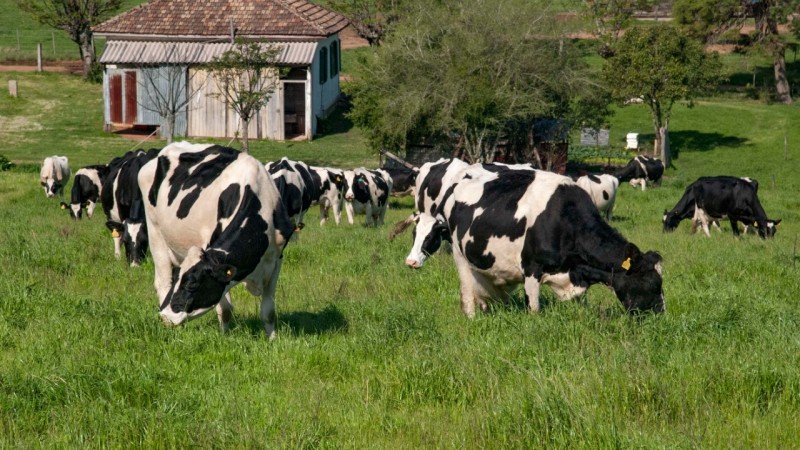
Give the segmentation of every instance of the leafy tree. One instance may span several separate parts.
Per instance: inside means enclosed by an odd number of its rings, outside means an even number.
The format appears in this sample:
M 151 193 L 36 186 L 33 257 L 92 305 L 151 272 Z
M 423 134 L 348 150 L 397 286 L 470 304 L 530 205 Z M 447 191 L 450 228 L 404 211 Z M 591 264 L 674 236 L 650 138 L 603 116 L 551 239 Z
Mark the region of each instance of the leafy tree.
M 624 30 L 630 26 L 633 17 L 633 13 L 638 10 L 649 10 L 659 2 L 656 0 L 585 0 L 584 4 L 589 16 L 594 24 L 595 33 L 601 43 L 599 54 L 605 58 L 612 56 L 612 49 L 614 44 L 622 34 Z
M 89 78 L 96 63 L 96 55 L 91 27 L 109 17 L 120 8 L 121 0 L 16 0 L 18 7 L 30 14 L 39 22 L 57 29 L 65 31 L 69 34 L 71 40 L 78 45 L 83 66 L 83 78 Z
M 678 101 L 687 100 L 691 107 L 693 98 L 713 88 L 720 79 L 721 65 L 717 54 L 707 54 L 699 42 L 681 33 L 672 25 L 660 24 L 649 27 L 637 27 L 629 29 L 614 46 L 614 57 L 607 59 L 603 69 L 604 77 L 611 89 L 613 98 L 624 104 L 632 98 L 641 98 L 649 108 L 656 139 L 654 151 L 667 165 L 671 164 L 668 140 L 668 128 L 673 106 Z
M 676 0 L 673 6 L 673 15 L 676 21 L 690 33 L 708 42 L 730 29 L 740 29 L 751 17 L 754 21 L 756 34 L 755 41 L 772 55 L 777 100 L 787 104 L 792 102 L 790 87 L 785 61 L 786 39 L 779 32 L 778 26 L 788 24 L 795 29 L 800 29 L 800 0 Z
M 560 38 L 559 22 L 548 16 L 546 2 L 523 0 L 499 0 L 492 2 L 466 0 L 458 2 L 437 2 L 413 8 L 407 17 L 398 22 L 396 30 L 365 61 L 363 75 L 347 88 L 353 99 L 352 120 L 367 130 L 371 145 L 376 148 L 401 149 L 409 143 L 436 142 L 453 143 L 466 158 L 476 161 L 492 161 L 496 144 L 519 121 L 530 123 L 534 117 L 566 117 L 573 99 L 596 90 L 568 40 Z
M 238 38 L 233 48 L 214 58 L 207 66 L 219 90 L 218 97 L 224 99 L 230 108 L 239 116 L 242 126 L 242 146 L 245 153 L 249 153 L 249 125 L 251 120 L 261 108 L 267 104 L 278 83 L 281 71 L 277 66 L 277 58 L 281 51 L 280 47 L 268 43 L 248 42 Z
M 348 17 L 352 26 L 356 29 L 359 36 L 368 41 L 370 46 L 379 46 L 394 24 L 401 16 L 409 0 L 327 0 L 327 5 Z

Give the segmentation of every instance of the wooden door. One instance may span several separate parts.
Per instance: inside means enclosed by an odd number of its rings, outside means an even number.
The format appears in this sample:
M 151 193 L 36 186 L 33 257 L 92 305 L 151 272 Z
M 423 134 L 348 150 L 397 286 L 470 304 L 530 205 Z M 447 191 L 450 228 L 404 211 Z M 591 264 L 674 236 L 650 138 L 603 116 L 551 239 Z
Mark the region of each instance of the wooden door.
M 136 122 L 137 114 L 137 90 L 136 71 L 125 71 L 125 124 L 133 124 Z
M 110 119 L 110 123 L 121 123 L 123 119 L 123 109 L 122 86 L 122 76 L 119 74 L 110 75 L 109 86 L 109 97 Z

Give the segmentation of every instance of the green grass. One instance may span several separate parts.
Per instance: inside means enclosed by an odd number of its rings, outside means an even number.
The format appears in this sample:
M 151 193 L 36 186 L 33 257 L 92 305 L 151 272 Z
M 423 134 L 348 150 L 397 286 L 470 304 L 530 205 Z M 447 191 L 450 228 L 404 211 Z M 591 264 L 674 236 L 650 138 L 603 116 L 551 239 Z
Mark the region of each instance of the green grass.
M 0 176 L 0 448 L 63 447 L 162 448 L 172 447 L 377 448 L 793 448 L 800 434 L 800 279 L 798 249 L 800 202 L 799 107 L 710 98 L 692 109 L 677 106 L 671 125 L 672 146 L 677 156 L 661 187 L 643 192 L 621 185 L 613 225 L 640 248 L 662 252 L 668 313 L 658 316 L 628 317 L 607 287 L 591 287 L 585 301 L 558 302 L 545 287 L 542 313 L 533 317 L 515 305 L 497 305 L 493 312 L 468 321 L 459 310 L 457 275 L 450 255 L 437 254 L 418 272 L 403 267 L 411 235 L 388 241 L 390 224 L 410 214 L 411 199 L 394 200 L 385 227 L 317 226 L 318 211 L 309 211 L 301 238 L 287 247 L 278 289 L 278 340 L 266 342 L 258 313 L 258 301 L 240 287 L 234 289 L 235 318 L 230 333 L 221 335 L 213 312 L 180 328 L 166 328 L 158 319 L 151 260 L 136 270 L 115 259 L 103 216 L 75 223 L 39 188 L 36 167 L 45 155 L 68 154 L 73 169 L 118 155 L 136 143 L 101 131 L 100 87 L 67 75 L 0 74 L 0 86 L 11 76 L 20 80 L 20 99 L 0 94 L 0 152 L 21 166 Z M 727 224 L 710 238 L 689 235 L 686 222 L 670 235 L 661 233 L 661 212 L 675 205 L 687 183 L 708 174 L 750 175 L 761 181 L 760 199 L 770 217 L 784 219 L 776 239 L 765 242 L 751 235 L 734 240 Z M 378 164 L 355 128 L 339 116 L 326 125 L 327 134 L 310 143 L 254 143 L 253 154 L 263 161 L 283 156 L 342 167 Z M 611 143 L 620 145 L 628 131 L 650 133 L 648 112 L 640 105 L 619 110 L 612 120 Z M 789 143 L 789 160 L 783 160 L 784 132 Z

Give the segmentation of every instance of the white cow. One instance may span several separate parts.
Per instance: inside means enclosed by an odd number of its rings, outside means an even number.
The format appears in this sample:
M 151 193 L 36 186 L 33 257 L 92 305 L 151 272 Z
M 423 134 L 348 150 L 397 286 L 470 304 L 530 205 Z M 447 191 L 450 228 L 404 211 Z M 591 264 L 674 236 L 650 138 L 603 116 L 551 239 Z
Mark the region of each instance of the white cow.
M 57 195 L 63 198 L 64 188 L 70 177 L 70 170 L 67 156 L 52 156 L 44 159 L 40 172 L 40 182 L 47 197 L 53 197 Z

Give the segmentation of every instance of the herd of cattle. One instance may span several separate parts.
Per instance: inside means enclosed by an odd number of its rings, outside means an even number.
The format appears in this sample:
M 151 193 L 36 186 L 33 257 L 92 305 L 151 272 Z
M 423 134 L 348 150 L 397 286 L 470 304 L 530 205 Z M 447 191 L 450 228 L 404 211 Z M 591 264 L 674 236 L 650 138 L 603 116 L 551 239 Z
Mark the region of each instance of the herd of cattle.
M 662 257 L 654 251 L 642 251 L 609 225 L 620 180 L 645 189 L 647 184 L 659 183 L 665 168 L 659 160 L 638 156 L 613 175 L 586 175 L 575 179 L 535 169 L 525 164 L 470 164 L 455 158 L 435 161 L 414 169 L 396 168 L 345 170 L 312 166 L 285 158 L 265 164 L 237 150 L 217 145 L 178 142 L 159 149 L 131 151 L 105 165 L 84 166 L 75 175 L 69 204 L 61 203 L 74 219 L 92 215 L 99 200 L 114 242 L 115 256 L 120 259 L 122 245 L 131 266 L 140 265 L 149 249 L 155 268 L 154 284 L 160 304 L 160 315 L 165 322 L 176 325 L 215 309 L 222 329 L 227 329 L 232 313 L 230 289 L 242 281 L 251 294 L 261 297 L 261 315 L 268 337 L 274 337 L 276 320 L 274 298 L 284 247 L 303 226 L 304 213 L 316 203 L 320 209 L 320 225 L 327 223 L 331 209 L 338 225 L 343 204 L 350 224 L 358 212 L 366 215 L 366 225 L 382 226 L 391 195 L 414 194 L 416 212 L 395 226 L 390 239 L 414 224 L 413 245 L 404 263 L 416 269 L 446 241 L 450 242 L 461 285 L 461 305 L 465 315 L 473 317 L 476 307 L 486 311 L 490 299 L 504 299 L 521 283 L 529 309 L 538 312 L 540 284 L 548 284 L 560 299 L 574 298 L 596 283 L 610 287 L 628 312 L 665 310 L 662 282 Z M 708 236 L 708 226 L 728 217 L 735 235 L 739 234 L 737 222 L 754 227 L 762 238 L 774 236 L 779 220 L 768 219 L 757 197 L 758 183 L 750 178 L 702 177 L 687 187 L 676 207 L 663 213 L 664 231 L 673 231 L 683 219 L 692 218 L 692 233 L 700 225 Z M 44 159 L 39 180 L 48 197 L 62 196 L 70 175 L 67 157 L 54 156 Z

